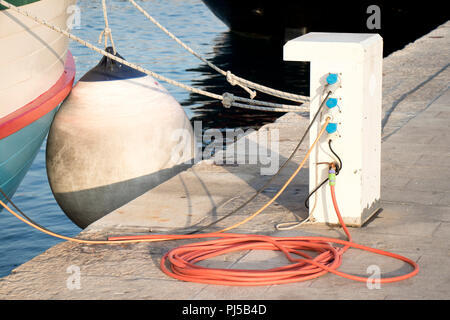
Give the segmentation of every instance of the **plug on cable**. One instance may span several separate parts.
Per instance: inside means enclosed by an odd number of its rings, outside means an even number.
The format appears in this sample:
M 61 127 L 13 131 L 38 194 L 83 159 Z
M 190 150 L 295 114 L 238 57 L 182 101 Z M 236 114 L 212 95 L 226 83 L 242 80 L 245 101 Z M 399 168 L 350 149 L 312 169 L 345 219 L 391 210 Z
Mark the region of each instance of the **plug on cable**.
M 316 163 L 316 165 L 325 164 L 329 165 L 329 169 L 330 171 L 333 167 L 336 175 L 340 175 L 339 174 L 342 169 L 343 163 L 341 159 L 337 153 L 335 151 L 332 146 L 332 139 L 328 140 L 328 145 L 331 153 L 335 156 L 338 161 L 339 162 L 322 162 Z M 319 184 L 314 190 L 310 192 L 308 196 L 305 200 L 304 204 L 307 209 L 309 209 L 309 201 L 310 197 L 326 183 L 329 181 L 329 176 Z

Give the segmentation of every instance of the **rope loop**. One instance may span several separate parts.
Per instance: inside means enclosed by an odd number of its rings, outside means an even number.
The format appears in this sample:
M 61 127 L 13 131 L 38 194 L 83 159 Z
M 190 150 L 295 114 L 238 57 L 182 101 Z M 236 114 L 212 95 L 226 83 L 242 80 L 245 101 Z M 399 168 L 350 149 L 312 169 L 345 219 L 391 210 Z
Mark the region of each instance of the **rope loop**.
M 105 37 L 105 49 L 107 46 L 107 39 L 112 37 L 112 32 L 111 28 L 107 27 L 105 27 L 100 34 L 98 43 L 102 43 L 103 41 L 103 37 Z
M 222 103 L 225 108 L 230 108 L 233 104 L 235 102 L 235 98 L 233 94 L 227 92 L 222 95 L 223 99 L 222 98 Z
M 108 46 L 108 37 L 109 39 L 115 55 L 117 53 L 112 35 L 112 31 L 109 27 L 108 15 L 107 11 L 106 0 L 102 0 L 102 8 L 104 17 L 105 27 L 101 33 L 100 34 L 99 39 L 99 43 L 102 43 L 102 39 L 104 35 L 105 41 L 105 50 Z
M 250 95 L 250 99 L 254 99 L 256 96 L 256 91 L 252 90 L 246 86 L 244 85 L 238 80 L 239 78 L 234 75 L 231 71 L 227 71 L 226 74 L 226 79 L 232 86 L 236 86 L 237 85 L 243 89 Z

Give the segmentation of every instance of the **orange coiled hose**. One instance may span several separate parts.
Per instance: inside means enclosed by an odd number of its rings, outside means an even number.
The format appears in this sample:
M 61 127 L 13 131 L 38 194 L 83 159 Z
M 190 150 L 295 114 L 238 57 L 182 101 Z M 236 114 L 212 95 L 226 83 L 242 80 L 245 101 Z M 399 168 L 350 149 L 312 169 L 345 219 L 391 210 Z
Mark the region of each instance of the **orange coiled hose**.
M 348 230 L 344 223 L 337 204 L 334 186 L 330 186 L 333 203 L 337 216 L 349 240 L 343 240 L 325 237 L 274 237 L 270 236 L 223 233 L 214 233 L 195 235 L 175 235 L 167 236 L 174 240 L 179 239 L 217 238 L 219 239 L 184 245 L 171 250 L 163 256 L 160 266 L 164 273 L 174 278 L 185 281 L 219 285 L 250 286 L 280 284 L 304 281 L 319 277 L 329 272 L 356 281 L 367 282 L 370 278 L 348 274 L 337 270 L 342 262 L 343 254 L 350 248 L 355 248 L 397 259 L 406 262 L 414 268 L 410 273 L 404 275 L 376 280 L 369 280 L 381 283 L 387 283 L 405 280 L 414 276 L 419 272 L 419 266 L 413 261 L 400 255 L 354 243 Z M 263 270 L 206 268 L 198 265 L 199 262 L 225 254 L 244 250 L 269 250 L 282 251 L 290 263 L 285 266 Z M 112 240 L 143 240 L 160 239 L 162 235 L 147 235 L 145 236 L 131 236 L 108 238 Z M 343 245 L 343 247 L 336 247 L 331 245 L 332 243 Z M 314 258 L 306 252 L 312 252 L 317 254 Z

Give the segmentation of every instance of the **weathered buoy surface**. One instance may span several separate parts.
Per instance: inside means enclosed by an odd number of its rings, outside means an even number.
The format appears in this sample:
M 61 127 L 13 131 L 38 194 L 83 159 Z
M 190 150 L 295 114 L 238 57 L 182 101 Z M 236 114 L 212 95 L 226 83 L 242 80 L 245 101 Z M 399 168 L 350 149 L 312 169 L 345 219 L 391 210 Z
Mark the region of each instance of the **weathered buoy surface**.
M 64 212 L 74 223 L 83 228 L 187 168 L 194 157 L 194 137 L 192 127 L 183 109 L 167 90 L 152 77 L 104 57 L 97 66 L 84 75 L 76 85 L 56 115 L 48 136 L 46 156 L 47 172 L 51 188 L 57 202 Z

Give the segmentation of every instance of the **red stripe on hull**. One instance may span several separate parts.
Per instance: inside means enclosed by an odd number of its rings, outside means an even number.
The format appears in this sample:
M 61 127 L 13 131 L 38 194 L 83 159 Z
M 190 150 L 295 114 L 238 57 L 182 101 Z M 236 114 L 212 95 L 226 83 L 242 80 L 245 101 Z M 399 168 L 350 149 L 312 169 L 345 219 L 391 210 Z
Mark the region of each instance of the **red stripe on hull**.
M 72 89 L 75 75 L 75 63 L 70 51 L 67 51 L 67 55 L 65 65 L 65 69 L 63 73 L 56 83 L 47 91 L 42 94 L 34 100 L 12 113 L 0 119 L 0 140 L 22 129 L 43 116 L 55 108 L 65 99 Z

